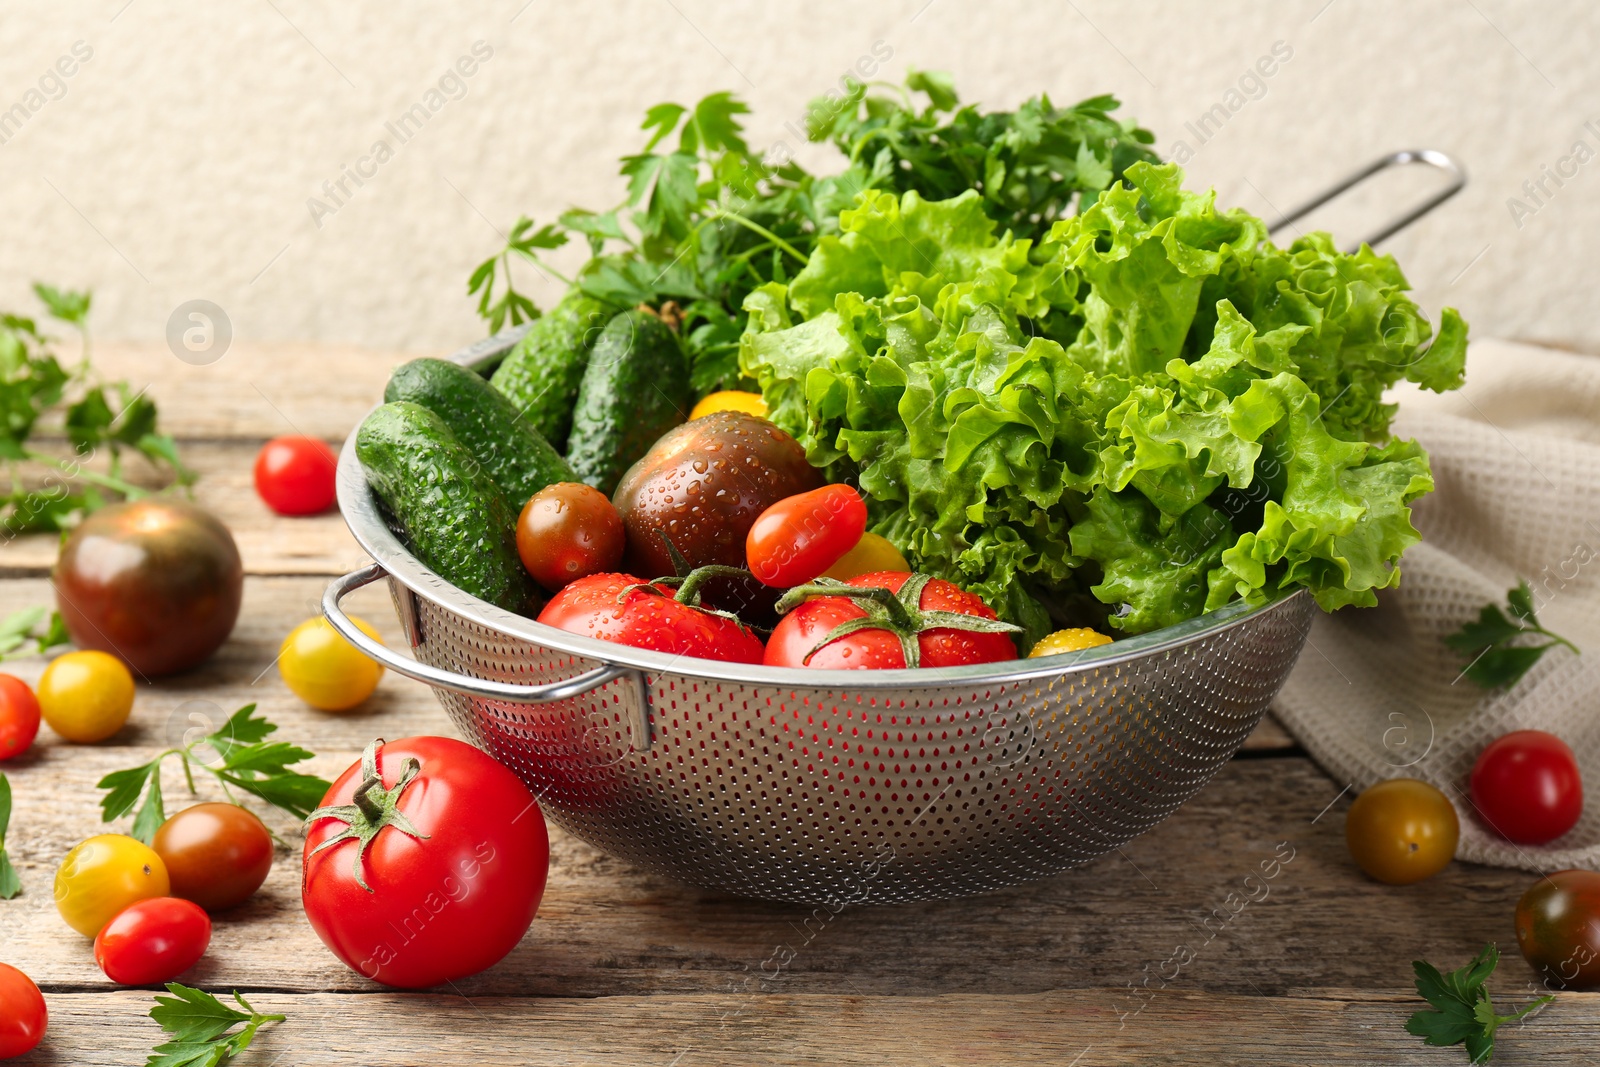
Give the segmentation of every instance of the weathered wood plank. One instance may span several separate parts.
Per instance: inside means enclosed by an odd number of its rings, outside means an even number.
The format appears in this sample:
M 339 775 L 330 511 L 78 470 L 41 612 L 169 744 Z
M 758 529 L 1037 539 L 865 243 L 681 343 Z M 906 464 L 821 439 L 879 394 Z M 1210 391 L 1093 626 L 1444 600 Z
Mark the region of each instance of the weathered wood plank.
M 721 1064 L 917 1065 L 1002 1064 L 1089 1067 L 1152 1065 L 1426 1065 L 1466 1062 L 1459 1050 L 1430 1049 L 1402 1029 L 1404 1018 L 1422 1002 L 1401 990 L 1332 992 L 1314 996 L 1263 997 L 1171 992 L 1158 993 L 1144 1012 L 1124 1022 L 1114 1005 L 1118 990 L 1102 988 L 1001 996 L 969 994 L 894 998 L 836 995 L 610 997 L 590 1000 L 371 994 L 260 994 L 249 998 L 258 1011 L 284 1013 L 288 1019 L 262 1030 L 245 1062 L 320 1067 L 423 1064 L 521 1067 L 525 1065 L 632 1064 L 684 1067 Z M 129 992 L 50 995 L 48 1044 L 14 1063 L 117 1067 L 138 1062 L 162 1034 L 146 1014 L 153 994 Z M 1498 1034 L 1496 1061 L 1507 1064 L 1580 1064 L 1594 1061 L 1600 994 L 1565 994 L 1543 1013 Z
M 180 438 L 239 438 L 258 441 L 283 434 L 301 434 L 335 440 L 341 439 L 354 427 L 365 410 L 380 399 L 392 367 L 419 355 L 448 353 L 406 353 L 324 344 L 262 344 L 239 340 L 215 363 L 195 367 L 176 358 L 164 343 L 97 342 L 94 352 L 94 365 L 108 378 L 126 380 L 137 390 L 148 385 L 160 409 L 162 429 Z M 463 337 L 463 346 L 479 338 Z
M 1343 844 L 1342 801 L 1313 823 L 1341 789 L 1302 758 L 1233 761 L 1202 794 L 1149 834 L 1076 872 L 966 900 L 844 910 L 836 914 L 692 891 L 635 869 L 554 831 L 552 875 L 539 918 L 523 943 L 499 966 L 457 985 L 467 995 L 594 996 L 643 993 L 704 993 L 744 988 L 802 993 L 923 995 L 972 991 L 1027 994 L 1062 988 L 1159 985 L 1158 973 L 1180 971 L 1175 988 L 1274 995 L 1295 987 L 1403 987 L 1414 957 L 1459 964 L 1488 939 L 1510 948 L 1512 907 L 1530 879 L 1520 872 L 1458 864 L 1428 882 L 1396 889 L 1371 882 L 1353 866 Z M 85 942 L 56 917 L 50 886 L 55 864 L 74 842 L 100 829 L 95 780 L 106 771 L 135 764 L 147 750 L 50 747 L 10 772 L 16 800 L 9 848 L 25 885 L 25 895 L 0 905 L 0 938 L 7 959 L 55 990 L 105 987 Z M 213 947 L 198 976 L 211 984 L 299 991 L 372 989 L 323 951 L 299 908 L 298 858 L 284 853 L 258 898 L 217 922 Z M 321 754 L 313 766 L 328 776 L 352 762 L 371 728 L 353 723 L 350 747 Z M 1506 986 L 1517 989 L 1533 974 L 1512 950 L 1501 967 Z M 272 823 L 287 836 L 293 829 L 280 817 Z M 168 785 L 175 802 L 182 789 L 175 777 Z M 1129 988 L 1125 1011 L 1138 1004 Z
M 289 691 L 274 666 L 280 642 L 295 625 L 317 614 L 326 578 L 247 578 L 241 615 L 232 637 L 208 662 L 186 673 L 139 686 L 133 714 L 124 730 L 96 749 L 124 748 L 135 763 L 141 753 L 174 743 L 200 721 L 190 719 L 191 713 L 221 720 L 246 703 L 257 703 L 262 713 L 282 727 L 284 735 L 313 750 L 358 748 L 372 735 L 396 737 L 425 733 L 453 733 L 449 721 L 428 687 L 391 674 L 385 675 L 372 699 L 351 712 L 336 715 L 312 710 Z M 405 647 L 385 586 L 370 586 L 353 594 L 346 602 L 352 612 L 373 624 L 391 646 Z M 53 590 L 46 579 L 0 580 L 0 614 L 33 604 L 53 604 Z M 34 684 L 47 662 L 36 656 L 10 661 L 1 668 Z M 37 745 L 81 752 L 43 727 Z
M 201 475 L 193 490 L 193 500 L 218 516 L 233 532 L 247 573 L 339 575 L 368 562 L 336 510 L 318 516 L 287 518 L 271 513 L 254 492 L 252 470 L 260 441 L 221 441 L 183 446 L 183 459 Z M 0 539 L 0 576 L 40 576 L 50 573 L 60 548 L 58 535 L 42 533 Z M 129 461 L 129 479 L 143 484 L 162 485 L 143 463 Z

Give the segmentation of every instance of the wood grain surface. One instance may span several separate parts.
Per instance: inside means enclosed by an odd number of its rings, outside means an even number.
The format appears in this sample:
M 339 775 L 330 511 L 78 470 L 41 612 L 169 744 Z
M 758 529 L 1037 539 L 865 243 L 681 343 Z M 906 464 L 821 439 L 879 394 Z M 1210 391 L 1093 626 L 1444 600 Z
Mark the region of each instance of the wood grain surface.
M 687 889 L 613 859 L 552 827 L 552 872 L 539 917 L 523 943 L 496 968 L 428 996 L 389 993 L 343 967 L 320 945 L 300 909 L 298 830 L 286 815 L 263 813 L 286 842 L 260 895 L 217 921 L 209 955 L 183 980 L 217 992 L 239 988 L 261 1009 L 287 1013 L 240 1063 L 249 1064 L 926 1064 L 1426 1064 L 1466 1062 L 1460 1050 L 1425 1049 L 1401 1024 L 1421 1003 L 1409 986 L 1412 958 L 1455 967 L 1490 939 L 1507 951 L 1493 985 L 1502 1012 L 1530 997 L 1533 973 L 1515 952 L 1510 915 L 1527 875 L 1460 863 L 1416 887 L 1380 887 L 1355 870 L 1343 845 L 1344 784 L 1324 776 L 1271 718 L 1200 795 L 1149 834 L 1075 872 L 963 900 L 818 913 Z M 455 731 L 427 688 L 390 675 L 363 709 L 341 716 L 311 711 L 288 691 L 273 665 L 281 638 L 313 613 L 328 578 L 366 562 L 336 514 L 293 520 L 272 516 L 253 495 L 249 465 L 264 438 L 299 431 L 338 442 L 374 400 L 398 354 L 298 347 L 238 348 L 209 368 L 182 365 L 161 347 L 102 345 L 95 358 L 108 374 L 153 384 L 165 421 L 202 477 L 195 496 L 232 526 L 249 573 L 239 627 L 212 661 L 181 677 L 141 684 L 130 725 L 99 746 L 68 745 L 44 730 L 33 751 L 5 765 L 16 799 L 7 846 L 25 889 L 0 907 L 0 959 L 23 968 L 45 989 L 52 1016 L 48 1042 L 19 1064 L 139 1064 L 162 1036 L 148 1017 L 150 990 L 116 990 L 95 967 L 89 942 L 67 929 L 53 907 L 52 874 L 66 849 L 103 829 L 95 783 L 254 701 L 287 738 L 319 753 L 308 768 L 331 779 L 373 738 Z M 1586 1063 L 1600 1061 L 1600 996 L 1564 994 L 1554 1006 L 1502 1037 L 1496 1063 Z M 0 612 L 51 601 L 55 537 L 27 537 L 0 544 Z M 349 601 L 394 646 L 400 635 L 385 591 L 369 587 Z M 176 765 L 166 778 L 169 811 L 187 799 Z M 33 682 L 45 663 L 25 657 L 4 668 Z M 219 799 L 202 778 L 200 799 Z

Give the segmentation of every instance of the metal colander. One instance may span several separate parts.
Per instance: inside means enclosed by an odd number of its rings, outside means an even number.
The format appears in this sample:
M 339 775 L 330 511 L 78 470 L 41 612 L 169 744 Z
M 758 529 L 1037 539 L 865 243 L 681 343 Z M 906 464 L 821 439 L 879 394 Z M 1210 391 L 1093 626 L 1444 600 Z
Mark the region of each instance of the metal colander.
M 421 564 L 385 525 L 355 454 L 353 434 L 339 457 L 338 500 L 351 532 L 376 563 L 332 582 L 323 609 L 338 632 L 392 670 L 430 684 L 462 733 L 516 772 L 559 827 L 609 854 L 694 886 L 761 898 L 810 904 L 881 903 L 961 896 L 1038 878 L 1086 863 L 1150 829 L 1202 788 L 1244 743 L 1283 684 L 1305 641 L 1316 608 L 1304 591 L 1255 608 L 1238 603 L 1186 623 L 1081 652 L 974 667 L 885 671 L 839 671 L 760 667 L 672 656 L 586 638 L 504 611 L 456 588 Z M 414 659 L 399 655 L 357 630 L 339 606 L 346 593 L 386 577 Z M 461 351 L 454 359 L 481 371 L 505 354 L 523 331 L 514 329 Z

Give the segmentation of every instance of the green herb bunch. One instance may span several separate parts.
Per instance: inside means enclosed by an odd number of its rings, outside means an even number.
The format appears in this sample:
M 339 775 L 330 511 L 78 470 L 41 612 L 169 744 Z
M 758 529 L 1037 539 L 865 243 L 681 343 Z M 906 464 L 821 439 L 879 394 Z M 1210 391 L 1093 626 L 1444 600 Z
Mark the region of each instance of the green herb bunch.
M 159 430 L 156 404 L 143 390 L 135 391 L 126 382 L 103 382 L 91 367 L 88 322 L 92 295 L 36 283 L 33 288 L 49 317 L 75 328 L 80 338 L 80 357 L 74 365 L 64 366 L 55 351 L 56 340 L 44 332 L 34 318 L 0 312 L 0 458 L 10 466 L 10 491 L 0 494 L 0 525 L 10 534 L 68 529 L 87 513 L 115 499 L 141 496 L 146 490 L 123 479 L 123 455 L 136 452 L 170 473 L 179 484 L 190 485 L 196 476 L 182 464 L 174 439 Z M 39 449 L 36 439 L 40 431 L 65 436 L 74 455 L 64 457 Z M 108 460 L 107 471 L 91 470 L 86 464 L 104 452 Z M 37 485 L 25 477 L 28 466 L 48 468 Z
M 838 215 L 867 190 L 914 191 L 929 199 L 950 197 L 978 182 L 992 217 L 1021 237 L 1040 234 L 1079 200 L 1091 201 L 1138 159 L 1151 159 L 1149 132 L 1109 116 L 1119 102 L 1104 95 L 1063 110 L 1041 95 L 1011 112 L 987 112 L 961 105 L 948 75 L 913 71 L 904 85 L 852 82 L 848 96 L 813 100 L 806 113 L 809 139 L 834 142 L 847 158 L 839 173 L 818 177 L 777 152 L 765 158 L 747 144 L 741 119 L 749 107 L 728 92 L 711 93 L 692 108 L 665 102 L 648 110 L 641 128 L 650 136 L 641 151 L 620 161 L 628 190 L 620 203 L 605 212 L 573 209 L 543 227 L 524 216 L 513 226 L 502 249 L 475 269 L 467 286 L 491 332 L 538 317 L 539 309 L 512 281 L 511 262 L 520 258 L 618 308 L 676 302 L 697 392 L 705 393 L 740 382 L 736 355 L 747 318 L 744 297 L 771 282 L 786 283 L 804 267 L 820 236 L 839 233 Z M 587 240 L 590 257 L 571 279 L 564 276 L 541 256 L 568 243 L 571 234 Z M 917 108 L 913 93 L 928 101 Z

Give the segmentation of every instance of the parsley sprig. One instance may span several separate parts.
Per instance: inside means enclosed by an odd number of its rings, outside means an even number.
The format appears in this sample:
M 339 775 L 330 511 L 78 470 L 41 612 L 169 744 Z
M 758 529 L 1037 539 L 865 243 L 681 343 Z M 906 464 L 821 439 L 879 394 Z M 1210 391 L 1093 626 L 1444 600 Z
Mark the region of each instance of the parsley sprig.
M 1496 945 L 1489 943 L 1464 967 L 1446 974 L 1424 961 L 1413 961 L 1417 991 L 1434 1009 L 1416 1011 L 1406 1022 L 1405 1029 L 1429 1045 L 1440 1046 L 1464 1044 L 1472 1063 L 1483 1063 L 1492 1060 L 1496 1030 L 1506 1023 L 1521 1019 L 1555 1000 L 1550 996 L 1541 997 L 1513 1014 L 1504 1017 L 1496 1014 L 1485 983 L 1497 966 L 1499 956 Z
M 1508 687 L 1518 682 L 1547 651 L 1558 644 L 1579 652 L 1571 642 L 1545 629 L 1537 620 L 1530 585 L 1524 581 L 1507 593 L 1507 613 L 1493 603 L 1484 605 L 1475 621 L 1468 622 L 1457 632 L 1445 637 L 1445 644 L 1470 660 L 1461 675 L 1486 689 Z M 1522 639 L 1531 635 L 1548 639 L 1533 645 Z
M 191 485 L 196 475 L 182 464 L 174 439 L 159 432 L 156 405 L 143 390 L 135 391 L 125 382 L 100 381 L 91 366 L 88 323 L 92 295 L 36 283 L 33 288 L 49 317 L 72 326 L 81 337 L 79 361 L 69 369 L 56 356 L 53 340 L 34 318 L 0 311 L 0 457 L 10 468 L 10 492 L 0 493 L 0 526 L 10 533 L 63 530 L 110 500 L 143 495 L 146 490 L 123 479 L 122 461 L 128 451 L 140 454 L 171 473 L 179 485 Z M 75 452 L 67 459 L 37 448 L 33 437 L 42 423 L 58 428 Z M 49 469 L 39 486 L 30 488 L 23 481 L 22 464 Z M 107 471 L 89 470 L 85 462 L 103 452 L 109 459 Z
M 148 1014 L 173 1038 L 154 1048 L 144 1067 L 221 1067 L 248 1048 L 260 1027 L 267 1023 L 285 1021 L 286 1015 L 258 1013 L 237 991 L 231 994 L 243 1011 L 225 1005 L 214 996 L 201 990 L 173 982 L 165 985 L 170 995 L 157 995 L 155 1005 Z M 245 1024 L 242 1030 L 229 1033 L 240 1023 Z
M 34 606 L 14 611 L 0 620 L 0 661 L 36 653 L 42 653 L 70 642 L 70 636 L 59 612 L 51 611 L 43 606 Z
M 256 713 L 254 703 L 241 708 L 218 729 L 179 748 L 168 749 L 141 766 L 106 774 L 96 786 L 107 791 L 101 802 L 104 822 L 112 822 L 138 807 L 130 834 L 147 845 L 165 820 L 161 778 L 162 763 L 171 755 L 180 758 L 189 791 L 195 794 L 194 766 L 215 775 L 230 801 L 237 802 L 229 786 L 245 791 L 302 819 L 318 805 L 331 784 L 324 779 L 290 770 L 289 766 L 312 758 L 314 753 L 286 742 L 266 740 L 278 727 Z M 197 753 L 208 748 L 215 753 L 216 760 L 201 758 Z
M 4 773 L 0 773 L 0 899 L 12 899 L 21 892 L 20 880 L 7 855 L 5 848 L 5 839 L 8 828 L 12 806 L 12 796 L 10 784 Z

